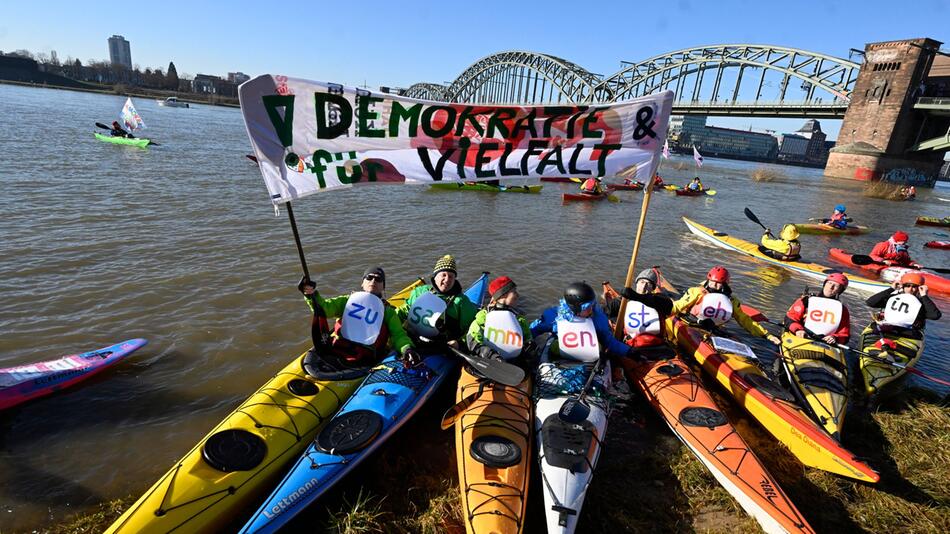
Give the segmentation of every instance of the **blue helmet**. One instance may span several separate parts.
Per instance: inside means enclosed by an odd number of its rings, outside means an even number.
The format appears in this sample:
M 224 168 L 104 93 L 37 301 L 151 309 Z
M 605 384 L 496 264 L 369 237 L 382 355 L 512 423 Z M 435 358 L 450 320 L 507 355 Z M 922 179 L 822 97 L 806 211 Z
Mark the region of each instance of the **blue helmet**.
M 846 212 L 846 206 L 842 204 L 839 204 L 835 206 L 834 210 L 842 213 Z

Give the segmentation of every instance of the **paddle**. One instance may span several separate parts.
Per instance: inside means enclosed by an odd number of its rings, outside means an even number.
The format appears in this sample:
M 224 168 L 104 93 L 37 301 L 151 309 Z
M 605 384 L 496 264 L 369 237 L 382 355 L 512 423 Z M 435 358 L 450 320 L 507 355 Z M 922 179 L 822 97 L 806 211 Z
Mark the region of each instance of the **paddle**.
M 244 156 L 251 161 L 257 163 L 258 161 L 257 157 L 253 155 L 248 154 Z
M 478 390 L 474 393 L 468 395 L 447 410 L 443 416 L 440 425 L 442 431 L 452 427 L 456 422 L 475 401 L 480 397 L 484 390 L 487 383 L 486 381 L 480 382 Z
M 517 386 L 524 380 L 525 374 L 524 370 L 517 366 L 501 360 L 488 359 L 475 356 L 451 346 L 446 345 L 454 354 L 463 359 L 481 376 L 491 381 L 508 386 Z
M 873 264 L 878 265 L 887 265 L 886 263 L 877 261 L 869 256 L 856 254 L 851 256 L 851 262 L 857 265 L 861 266 Z M 925 269 L 944 274 L 950 274 L 950 269 L 930 267 L 923 267 L 923 266 L 918 269 Z
M 558 416 L 562 421 L 573 424 L 579 423 L 587 418 L 590 412 L 590 408 L 584 401 L 587 394 L 593 382 L 594 377 L 599 373 L 603 364 L 604 358 L 599 358 L 587 379 L 583 388 L 578 394 L 569 398 L 563 403 L 561 408 L 558 413 Z
M 769 231 L 769 230 L 757 217 L 747 206 L 744 210 L 745 216 L 752 221 L 761 226 L 764 230 Z
M 651 177 L 648 181 L 644 189 L 644 195 L 634 244 L 624 285 L 623 287 L 632 287 L 634 282 L 636 261 L 642 237 L 649 204 L 653 190 L 653 186 L 655 178 L 655 173 L 651 173 Z M 615 325 L 613 333 L 616 338 L 622 340 L 624 335 L 623 330 L 623 321 L 618 320 Z M 627 300 L 622 296 L 617 310 L 622 310 L 626 309 Z

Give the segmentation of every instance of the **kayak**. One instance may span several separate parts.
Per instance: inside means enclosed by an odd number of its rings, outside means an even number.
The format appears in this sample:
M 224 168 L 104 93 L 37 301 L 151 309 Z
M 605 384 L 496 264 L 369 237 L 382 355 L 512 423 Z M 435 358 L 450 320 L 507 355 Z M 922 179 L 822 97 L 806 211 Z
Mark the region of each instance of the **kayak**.
M 94 132 L 95 137 L 99 140 L 104 142 L 123 145 L 128 145 L 143 148 L 150 144 L 151 140 L 143 138 L 130 138 L 114 136 L 103 135 L 97 132 Z
M 456 401 L 460 401 L 474 393 L 480 392 L 477 399 L 455 422 L 455 442 L 462 510 L 467 533 L 519 533 L 523 531 L 532 461 L 531 444 L 533 406 L 531 395 L 532 379 L 530 374 L 515 388 L 488 381 L 474 374 L 466 366 L 459 377 Z
M 916 218 L 915 225 L 929 226 L 946 227 L 950 227 L 950 217 L 939 218 L 935 217 L 926 217 L 922 216 Z
M 718 192 L 715 190 L 708 190 L 697 191 L 684 188 L 674 189 L 675 194 L 678 196 L 688 196 L 692 197 L 701 196 L 715 196 Z
M 312 349 L 294 360 L 267 382 L 221 422 L 113 523 L 106 533 L 165 533 L 173 531 L 195 533 L 213 533 L 225 531 L 236 516 L 260 502 L 260 497 L 277 482 L 289 463 L 296 459 L 367 376 L 369 368 L 339 369 L 328 367 Z M 421 279 L 388 299 L 393 306 L 401 305 L 414 288 L 422 284 Z
M 540 193 L 543 185 L 519 185 L 515 186 L 509 185 L 494 186 L 481 183 L 476 183 L 472 184 L 461 182 L 455 182 L 451 183 L 437 183 L 430 186 L 434 189 L 490 192 L 531 193 Z
M 0 369 L 0 410 L 12 407 L 33 399 L 48 395 L 87 379 L 117 363 L 148 343 L 145 339 L 132 339 L 97 350 L 63 357 L 59 359 Z
M 950 249 L 950 241 L 938 241 L 934 240 L 936 241 L 931 241 L 924 244 L 924 247 L 939 249 Z
M 584 364 L 571 360 L 549 361 L 549 350 L 554 340 L 553 335 L 545 347 L 537 373 L 535 391 L 535 411 L 534 426 L 542 483 L 547 533 L 569 534 L 575 531 L 584 501 L 600 456 L 606 432 L 610 409 L 606 391 L 610 384 L 610 369 L 608 364 L 601 369 L 585 399 L 590 409 L 586 419 L 574 424 L 563 421 L 558 414 L 566 400 L 582 390 L 594 364 Z
M 688 326 L 683 320 L 670 318 L 665 324 L 667 335 L 684 354 L 690 354 L 702 367 L 713 378 L 756 420 L 806 466 L 866 482 L 878 482 L 880 478 L 877 473 L 842 446 L 795 403 L 795 397 L 784 388 L 770 379 L 760 367 L 754 353 L 744 344 L 728 343 L 717 349 L 714 343 L 720 343 L 721 338 L 710 338 L 701 330 Z M 744 355 L 735 351 L 746 348 Z
M 899 279 L 904 274 L 910 272 L 921 274 L 925 280 L 929 289 L 937 293 L 950 294 L 950 279 L 930 272 L 904 267 L 887 266 L 878 264 L 862 265 L 857 265 L 852 262 L 852 254 L 840 248 L 831 248 L 828 255 L 833 259 L 849 266 L 875 273 L 885 282 L 889 284 Z
M 879 357 L 911 368 L 919 361 L 924 349 L 923 332 L 918 330 L 889 327 L 872 322 L 862 331 L 860 341 L 861 350 L 872 356 Z M 882 388 L 890 384 L 896 384 L 902 377 L 906 376 L 906 371 L 862 354 L 858 360 L 865 386 L 865 393 L 869 396 L 879 393 Z
M 808 532 L 812 529 L 727 419 L 701 381 L 677 351 L 668 346 L 641 349 L 641 355 L 648 361 L 640 362 L 625 357 L 619 360 L 630 385 L 638 388 L 675 434 L 740 504 L 752 516 L 768 531 L 791 532 Z M 615 290 L 605 282 L 605 294 L 609 299 L 618 296 Z
M 276 532 L 297 514 L 323 495 L 376 450 L 422 407 L 455 368 L 456 358 L 440 354 L 430 354 L 416 367 L 406 368 L 397 354 L 393 353 L 376 366 L 342 406 L 337 414 L 320 430 L 287 474 L 242 529 L 241 533 Z M 465 293 L 472 302 L 480 302 L 486 288 L 488 275 L 484 273 Z
M 847 362 L 843 351 L 828 344 L 799 337 L 785 330 L 781 337 L 780 357 L 776 359 L 776 376 L 784 376 L 800 404 L 835 440 L 840 441 L 842 428 L 849 397 Z
M 575 193 L 562 193 L 562 203 L 567 203 L 573 201 L 588 201 L 586 202 L 601 201 L 607 199 L 610 194 L 610 189 L 606 192 L 598 195 L 593 194 Z
M 643 190 L 644 186 L 643 182 L 637 182 L 630 183 L 610 183 L 609 187 L 616 190 L 621 190 L 636 191 Z
M 796 223 L 795 226 L 800 234 L 819 235 L 859 235 L 868 233 L 871 229 L 867 226 L 853 225 L 842 229 L 823 223 Z
M 780 266 L 804 276 L 823 281 L 829 273 L 842 271 L 839 269 L 833 269 L 819 264 L 802 261 L 783 261 L 772 258 L 763 253 L 758 245 L 733 237 L 726 233 L 719 232 L 683 217 L 684 222 L 692 233 L 705 240 L 719 247 L 734 251 L 774 265 Z M 869 293 L 875 293 L 891 286 L 886 283 L 869 279 L 854 275 L 848 275 L 850 287 Z

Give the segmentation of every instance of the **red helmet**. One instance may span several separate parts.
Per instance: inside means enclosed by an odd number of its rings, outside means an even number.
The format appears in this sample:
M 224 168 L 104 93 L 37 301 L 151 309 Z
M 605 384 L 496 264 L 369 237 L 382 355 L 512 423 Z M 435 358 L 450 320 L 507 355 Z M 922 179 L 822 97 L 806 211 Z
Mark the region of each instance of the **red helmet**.
M 728 270 L 721 266 L 714 266 L 707 274 L 707 280 L 712 281 L 718 282 L 724 284 L 728 284 L 730 276 Z
M 826 277 L 825 282 L 830 281 L 834 282 L 840 286 L 841 288 L 840 292 L 844 292 L 849 285 L 849 281 L 845 274 L 837 272 L 833 272 Z
M 918 272 L 906 272 L 901 276 L 900 281 L 901 284 L 914 284 L 920 286 L 925 284 L 925 280 L 923 276 Z
M 902 231 L 897 231 L 892 235 L 892 239 L 896 242 L 907 242 L 909 238 L 908 234 Z

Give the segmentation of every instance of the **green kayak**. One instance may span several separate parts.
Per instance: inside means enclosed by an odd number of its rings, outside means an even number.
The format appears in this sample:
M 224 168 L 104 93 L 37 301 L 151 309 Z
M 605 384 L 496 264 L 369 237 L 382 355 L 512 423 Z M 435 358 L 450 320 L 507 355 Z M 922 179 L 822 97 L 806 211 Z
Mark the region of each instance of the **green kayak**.
M 142 148 L 147 146 L 151 142 L 149 139 L 139 138 L 134 138 L 116 137 L 104 135 L 94 132 L 96 138 L 101 141 L 109 143 L 134 146 Z
M 506 185 L 496 186 L 480 183 L 451 182 L 453 183 L 437 183 L 430 186 L 435 189 L 448 190 L 474 191 L 493 192 L 526 193 L 540 193 L 543 185 L 522 185 L 512 186 Z

